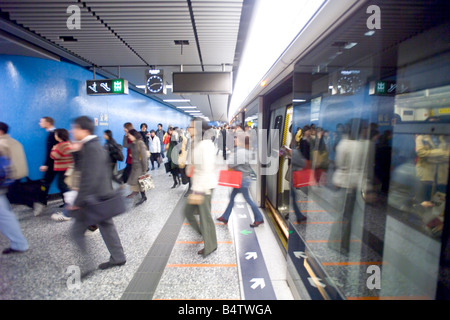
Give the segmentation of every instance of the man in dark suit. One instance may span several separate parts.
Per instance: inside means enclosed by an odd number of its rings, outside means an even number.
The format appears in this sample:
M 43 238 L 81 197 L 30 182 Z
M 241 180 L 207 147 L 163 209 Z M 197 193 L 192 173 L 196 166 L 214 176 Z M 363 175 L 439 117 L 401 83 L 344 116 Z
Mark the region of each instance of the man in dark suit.
M 84 216 L 90 214 L 86 210 L 88 196 L 96 196 L 101 197 L 109 195 L 113 191 L 110 171 L 108 165 L 108 156 L 104 149 L 101 145 L 97 136 L 93 135 L 94 129 L 94 122 L 85 115 L 74 120 L 71 132 L 74 138 L 81 142 L 74 145 L 74 151 L 78 153 L 77 157 L 79 162 L 74 166 L 80 171 L 79 190 L 73 206 L 67 207 L 75 221 L 72 227 L 71 233 L 73 238 L 82 251 L 85 257 L 87 249 L 84 233 L 88 226 L 83 218 Z M 103 239 L 110 253 L 110 260 L 99 265 L 99 269 L 106 269 L 125 264 L 126 259 L 117 230 L 112 219 L 108 219 L 99 223 L 98 226 Z M 88 272 L 92 270 L 89 262 L 84 264 Z
M 50 156 L 51 151 L 54 145 L 58 143 L 54 135 L 55 128 L 54 125 L 54 119 L 50 117 L 46 116 L 41 118 L 39 124 L 41 128 L 45 129 L 48 133 L 46 144 L 46 155 L 45 162 L 39 169 L 40 171 L 45 173 L 43 178 L 46 194 L 47 197 L 51 184 L 56 176 L 56 172 L 54 170 L 54 160 Z M 41 214 L 45 207 L 46 203 L 35 202 L 33 206 L 34 210 L 34 215 L 37 216 Z

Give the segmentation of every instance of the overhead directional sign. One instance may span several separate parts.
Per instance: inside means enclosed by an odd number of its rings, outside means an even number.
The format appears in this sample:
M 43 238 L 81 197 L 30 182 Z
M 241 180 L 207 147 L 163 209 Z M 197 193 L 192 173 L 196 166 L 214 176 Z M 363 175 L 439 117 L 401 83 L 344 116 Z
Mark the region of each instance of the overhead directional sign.
M 120 94 L 129 94 L 128 85 L 128 81 L 124 79 L 102 79 L 98 80 L 87 80 L 86 85 L 87 95 L 99 95 Z

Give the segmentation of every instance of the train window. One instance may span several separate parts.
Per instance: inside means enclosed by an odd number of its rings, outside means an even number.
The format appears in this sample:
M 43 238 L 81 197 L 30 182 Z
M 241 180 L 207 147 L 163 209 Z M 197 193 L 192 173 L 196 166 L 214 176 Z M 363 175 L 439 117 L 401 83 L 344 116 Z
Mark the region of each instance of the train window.
M 293 81 L 293 109 L 293 132 L 303 131 L 295 147 L 301 150 L 300 156 L 308 160 L 307 164 L 294 170 L 309 170 L 311 174 L 305 184 L 293 191 L 289 219 L 290 232 L 288 250 L 292 265 L 289 270 L 295 278 L 305 274 L 318 276 L 324 285 L 319 294 L 325 298 L 362 299 L 391 299 L 396 298 L 437 299 L 440 285 L 439 275 L 443 250 L 448 250 L 444 231 L 449 222 L 446 218 L 446 208 L 450 154 L 450 48 L 449 21 L 442 14 L 446 1 L 399 3 L 393 0 L 378 1 L 382 14 L 392 18 L 389 24 L 374 32 L 367 32 L 365 7 L 335 29 L 328 38 L 324 39 L 299 60 L 295 67 Z M 308 268 L 298 256 L 299 249 L 308 258 Z M 399 9 L 405 14 L 396 15 Z

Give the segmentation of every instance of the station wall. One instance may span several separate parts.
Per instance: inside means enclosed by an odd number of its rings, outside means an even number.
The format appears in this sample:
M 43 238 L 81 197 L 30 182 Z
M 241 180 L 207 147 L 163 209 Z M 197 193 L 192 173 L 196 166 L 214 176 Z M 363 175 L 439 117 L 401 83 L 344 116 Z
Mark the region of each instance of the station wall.
M 139 132 L 140 123 L 147 123 L 149 130 L 156 129 L 158 123 L 162 123 L 166 132 L 169 125 L 185 128 L 189 125 L 190 117 L 142 94 L 130 90 L 128 95 L 100 96 L 87 96 L 86 91 L 86 81 L 93 78 L 92 72 L 73 64 L 30 57 L 6 55 L 0 55 L 0 121 L 7 123 L 10 127 L 9 134 L 23 144 L 26 153 L 29 170 L 29 177 L 34 180 L 42 178 L 44 173 L 39 172 L 39 166 L 43 164 L 45 160 L 46 131 L 39 126 L 40 117 L 49 116 L 55 120 L 55 127 L 70 130 L 71 121 L 78 116 L 84 115 L 99 119 L 95 134 L 99 136 L 102 144 L 104 143 L 103 132 L 108 129 L 113 132 L 113 136 L 121 145 L 123 137 L 123 124 L 130 121 Z M 54 181 L 49 193 L 55 193 L 59 192 Z M 124 167 L 126 163 L 122 162 L 117 165 L 119 170 Z M 103 78 L 97 74 L 96 79 Z

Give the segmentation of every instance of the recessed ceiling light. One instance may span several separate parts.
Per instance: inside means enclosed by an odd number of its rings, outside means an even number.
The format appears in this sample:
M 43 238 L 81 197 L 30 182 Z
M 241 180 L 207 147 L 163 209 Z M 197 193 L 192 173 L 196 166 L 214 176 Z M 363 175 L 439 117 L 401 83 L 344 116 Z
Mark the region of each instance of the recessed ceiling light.
M 182 109 L 195 109 L 198 107 L 194 106 L 178 106 L 175 108 Z
M 357 45 L 357 43 L 355 42 L 349 42 L 351 43 L 347 43 L 344 47 L 346 49 L 350 49 Z

